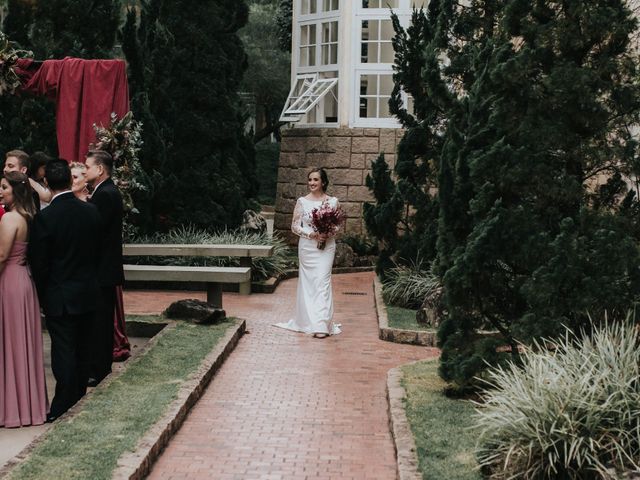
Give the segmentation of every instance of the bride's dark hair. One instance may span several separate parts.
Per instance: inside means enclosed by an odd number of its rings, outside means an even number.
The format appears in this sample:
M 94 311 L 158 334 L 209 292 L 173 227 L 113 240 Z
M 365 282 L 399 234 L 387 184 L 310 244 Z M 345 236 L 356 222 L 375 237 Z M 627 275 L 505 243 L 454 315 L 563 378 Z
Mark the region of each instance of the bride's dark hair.
M 326 192 L 327 189 L 329 184 L 328 176 L 324 168 L 320 167 L 315 167 L 309 171 L 307 175 L 307 179 L 311 173 L 319 173 L 321 178 L 321 183 L 323 192 Z

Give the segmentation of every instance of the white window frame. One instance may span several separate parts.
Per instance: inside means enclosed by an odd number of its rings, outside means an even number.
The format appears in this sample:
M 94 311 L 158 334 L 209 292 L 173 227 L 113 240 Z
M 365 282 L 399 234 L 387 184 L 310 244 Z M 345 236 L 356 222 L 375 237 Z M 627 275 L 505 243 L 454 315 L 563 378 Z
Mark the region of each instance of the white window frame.
M 308 86 L 306 90 L 284 111 L 283 115 L 305 115 L 324 98 L 338 82 L 338 78 L 322 78 L 320 79 L 316 79 L 312 84 Z
M 388 118 L 368 118 L 360 117 L 360 83 L 362 75 L 393 75 L 393 63 L 361 63 L 362 35 L 362 20 L 390 20 L 391 15 L 389 8 L 362 8 L 362 0 L 355 0 L 357 4 L 353 17 L 352 32 L 354 39 L 352 50 L 352 59 L 351 74 L 353 79 L 352 90 L 352 103 L 350 107 L 351 117 L 349 122 L 351 127 L 398 128 L 402 126 L 395 116 Z M 398 16 L 400 22 L 405 28 L 410 24 L 411 16 L 411 3 L 415 0 L 399 0 L 399 6 L 393 9 Z M 407 94 L 401 91 L 404 107 L 408 107 Z
M 297 75 L 295 81 L 290 90 L 286 101 L 280 116 L 280 121 L 289 122 L 296 122 L 300 120 L 300 115 L 292 116 L 287 116 L 285 113 L 296 100 L 302 96 L 307 89 L 317 80 L 318 74 L 303 74 L 301 75 Z M 302 82 L 302 89 L 299 96 L 295 96 L 296 91 L 300 82 Z M 307 85 L 305 87 L 305 81 Z

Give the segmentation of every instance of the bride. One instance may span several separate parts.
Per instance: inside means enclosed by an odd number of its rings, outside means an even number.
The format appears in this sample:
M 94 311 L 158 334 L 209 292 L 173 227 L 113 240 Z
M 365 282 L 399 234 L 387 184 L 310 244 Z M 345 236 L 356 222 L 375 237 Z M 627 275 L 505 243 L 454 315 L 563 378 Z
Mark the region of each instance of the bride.
M 275 324 L 275 326 L 298 332 L 310 334 L 317 338 L 322 338 L 341 333 L 340 325 L 333 323 L 333 301 L 331 281 L 331 273 L 336 247 L 335 238 L 315 232 L 311 225 L 312 211 L 327 202 L 332 208 L 337 208 L 339 204 L 337 198 L 329 196 L 325 193 L 329 183 L 326 171 L 321 168 L 315 168 L 308 173 L 308 184 L 309 194 L 298 199 L 294 210 L 291 231 L 300 237 L 298 246 L 299 262 L 299 274 L 295 317 L 288 322 Z M 324 249 L 318 248 L 318 242 L 326 242 Z

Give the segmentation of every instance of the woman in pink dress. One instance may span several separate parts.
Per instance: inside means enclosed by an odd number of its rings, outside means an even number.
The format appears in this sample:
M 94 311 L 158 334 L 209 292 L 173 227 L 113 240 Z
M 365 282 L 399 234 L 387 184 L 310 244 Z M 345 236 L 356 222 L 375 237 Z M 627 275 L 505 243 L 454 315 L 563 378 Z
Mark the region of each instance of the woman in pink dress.
M 9 172 L 0 181 L 0 200 L 7 210 L 0 222 L 0 363 L 0 426 L 13 427 L 43 424 L 46 420 L 48 405 L 45 381 L 44 363 L 40 309 L 35 287 L 26 264 L 26 256 L 29 225 L 36 212 L 29 180 L 25 173 Z

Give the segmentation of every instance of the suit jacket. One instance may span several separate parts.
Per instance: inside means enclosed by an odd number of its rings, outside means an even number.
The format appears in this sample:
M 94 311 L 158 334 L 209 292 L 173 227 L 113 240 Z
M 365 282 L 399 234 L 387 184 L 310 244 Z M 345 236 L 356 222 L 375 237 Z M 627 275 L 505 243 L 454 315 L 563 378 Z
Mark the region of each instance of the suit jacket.
M 122 247 L 123 202 L 121 194 L 110 177 L 96 188 L 89 201 L 96 206 L 100 214 L 102 236 L 99 244 L 101 253 L 98 269 L 98 279 L 100 286 L 105 287 L 120 285 L 124 283 Z
M 99 292 L 97 277 L 97 267 L 100 253 L 97 247 L 100 237 L 100 218 L 96 207 L 77 199 L 72 192 L 58 195 L 49 206 L 36 214 L 32 225 L 28 251 L 28 257 L 42 307 L 48 316 L 61 316 L 64 310 L 70 314 L 84 314 L 94 311 Z

